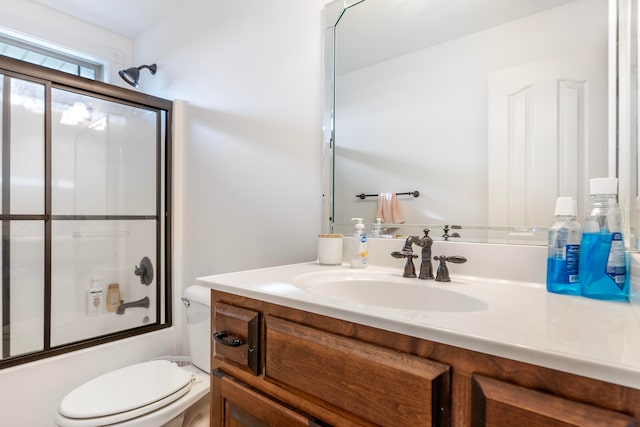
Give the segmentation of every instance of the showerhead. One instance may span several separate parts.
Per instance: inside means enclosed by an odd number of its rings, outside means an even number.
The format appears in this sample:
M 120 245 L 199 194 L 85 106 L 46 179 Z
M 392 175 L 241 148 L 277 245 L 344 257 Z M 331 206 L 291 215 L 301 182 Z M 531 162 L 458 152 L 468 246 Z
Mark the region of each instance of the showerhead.
M 120 70 L 119 74 L 124 81 L 137 88 L 139 86 L 139 82 L 140 70 L 145 68 L 149 69 L 152 75 L 156 74 L 157 67 L 155 63 L 151 65 L 143 65 L 136 67 L 132 67 L 125 70 Z

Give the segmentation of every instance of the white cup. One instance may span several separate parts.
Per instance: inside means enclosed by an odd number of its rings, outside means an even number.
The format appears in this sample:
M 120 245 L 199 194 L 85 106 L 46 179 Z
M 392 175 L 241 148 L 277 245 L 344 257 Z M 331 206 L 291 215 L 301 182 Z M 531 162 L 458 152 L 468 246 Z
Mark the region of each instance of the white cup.
M 342 262 L 343 238 L 342 234 L 320 234 L 318 240 L 318 263 L 324 265 L 340 265 Z

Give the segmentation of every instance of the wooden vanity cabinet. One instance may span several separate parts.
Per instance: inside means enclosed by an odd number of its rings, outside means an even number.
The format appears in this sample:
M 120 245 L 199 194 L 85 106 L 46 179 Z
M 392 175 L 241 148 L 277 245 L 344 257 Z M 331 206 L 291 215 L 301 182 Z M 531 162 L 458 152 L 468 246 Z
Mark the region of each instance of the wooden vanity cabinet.
M 382 347 L 267 315 L 265 321 L 266 326 L 265 379 L 310 397 L 318 399 L 376 425 L 387 426 L 449 426 L 450 403 L 449 366 L 417 356 Z
M 629 427 L 638 425 L 637 420 L 625 414 L 578 402 L 573 401 L 478 375 L 474 375 L 472 382 L 472 396 L 471 423 L 472 427 L 491 426 L 514 426 L 518 425 L 536 427 L 590 426 L 595 427 Z
M 490 355 L 429 341 L 218 291 L 212 290 L 212 332 L 229 327 L 228 315 L 238 309 L 245 314 L 256 313 L 259 340 L 255 347 L 259 369 L 253 370 L 240 358 L 227 356 L 218 341 L 212 344 L 212 426 L 219 426 L 437 426 L 640 426 L 640 390 L 608 383 Z M 234 321 L 235 335 L 241 336 L 245 328 Z
M 212 417 L 213 425 L 219 425 L 229 427 L 238 427 L 277 426 L 288 427 L 323 426 L 311 418 L 285 405 L 254 389 L 231 376 L 226 374 L 219 368 L 212 371 L 212 414 L 216 414 L 216 418 Z

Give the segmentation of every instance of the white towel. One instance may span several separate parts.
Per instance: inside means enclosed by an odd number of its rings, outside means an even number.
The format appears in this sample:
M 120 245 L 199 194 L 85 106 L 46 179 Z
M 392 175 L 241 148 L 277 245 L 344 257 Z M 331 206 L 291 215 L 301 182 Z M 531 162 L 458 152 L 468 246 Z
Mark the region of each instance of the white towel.
M 399 206 L 396 193 L 380 193 L 378 196 L 378 204 L 376 213 L 376 217 L 382 219 L 384 223 L 388 223 L 397 224 L 404 223 L 404 219 Z

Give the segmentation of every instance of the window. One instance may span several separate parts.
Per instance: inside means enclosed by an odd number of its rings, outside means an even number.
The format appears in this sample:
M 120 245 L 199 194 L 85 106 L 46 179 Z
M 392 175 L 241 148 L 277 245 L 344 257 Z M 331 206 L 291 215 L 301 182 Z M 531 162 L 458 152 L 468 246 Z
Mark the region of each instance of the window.
M 170 141 L 171 102 L 99 82 L 94 82 L 0 56 L 0 227 L 2 231 L 0 314 L 3 330 L 0 346 L 0 368 L 6 367 L 85 347 L 152 331 L 171 326 L 170 246 Z M 124 303 L 119 313 L 114 311 L 120 304 L 118 300 L 110 308 L 106 296 L 119 294 Z M 143 275 L 139 267 L 145 264 L 148 275 Z M 90 288 L 100 288 L 101 292 L 89 292 Z M 117 288 L 118 293 L 107 292 Z
M 94 80 L 104 81 L 102 64 L 85 60 L 78 57 L 38 46 L 24 41 L 15 39 L 4 35 L 0 35 L 0 55 L 5 56 L 66 73 Z

